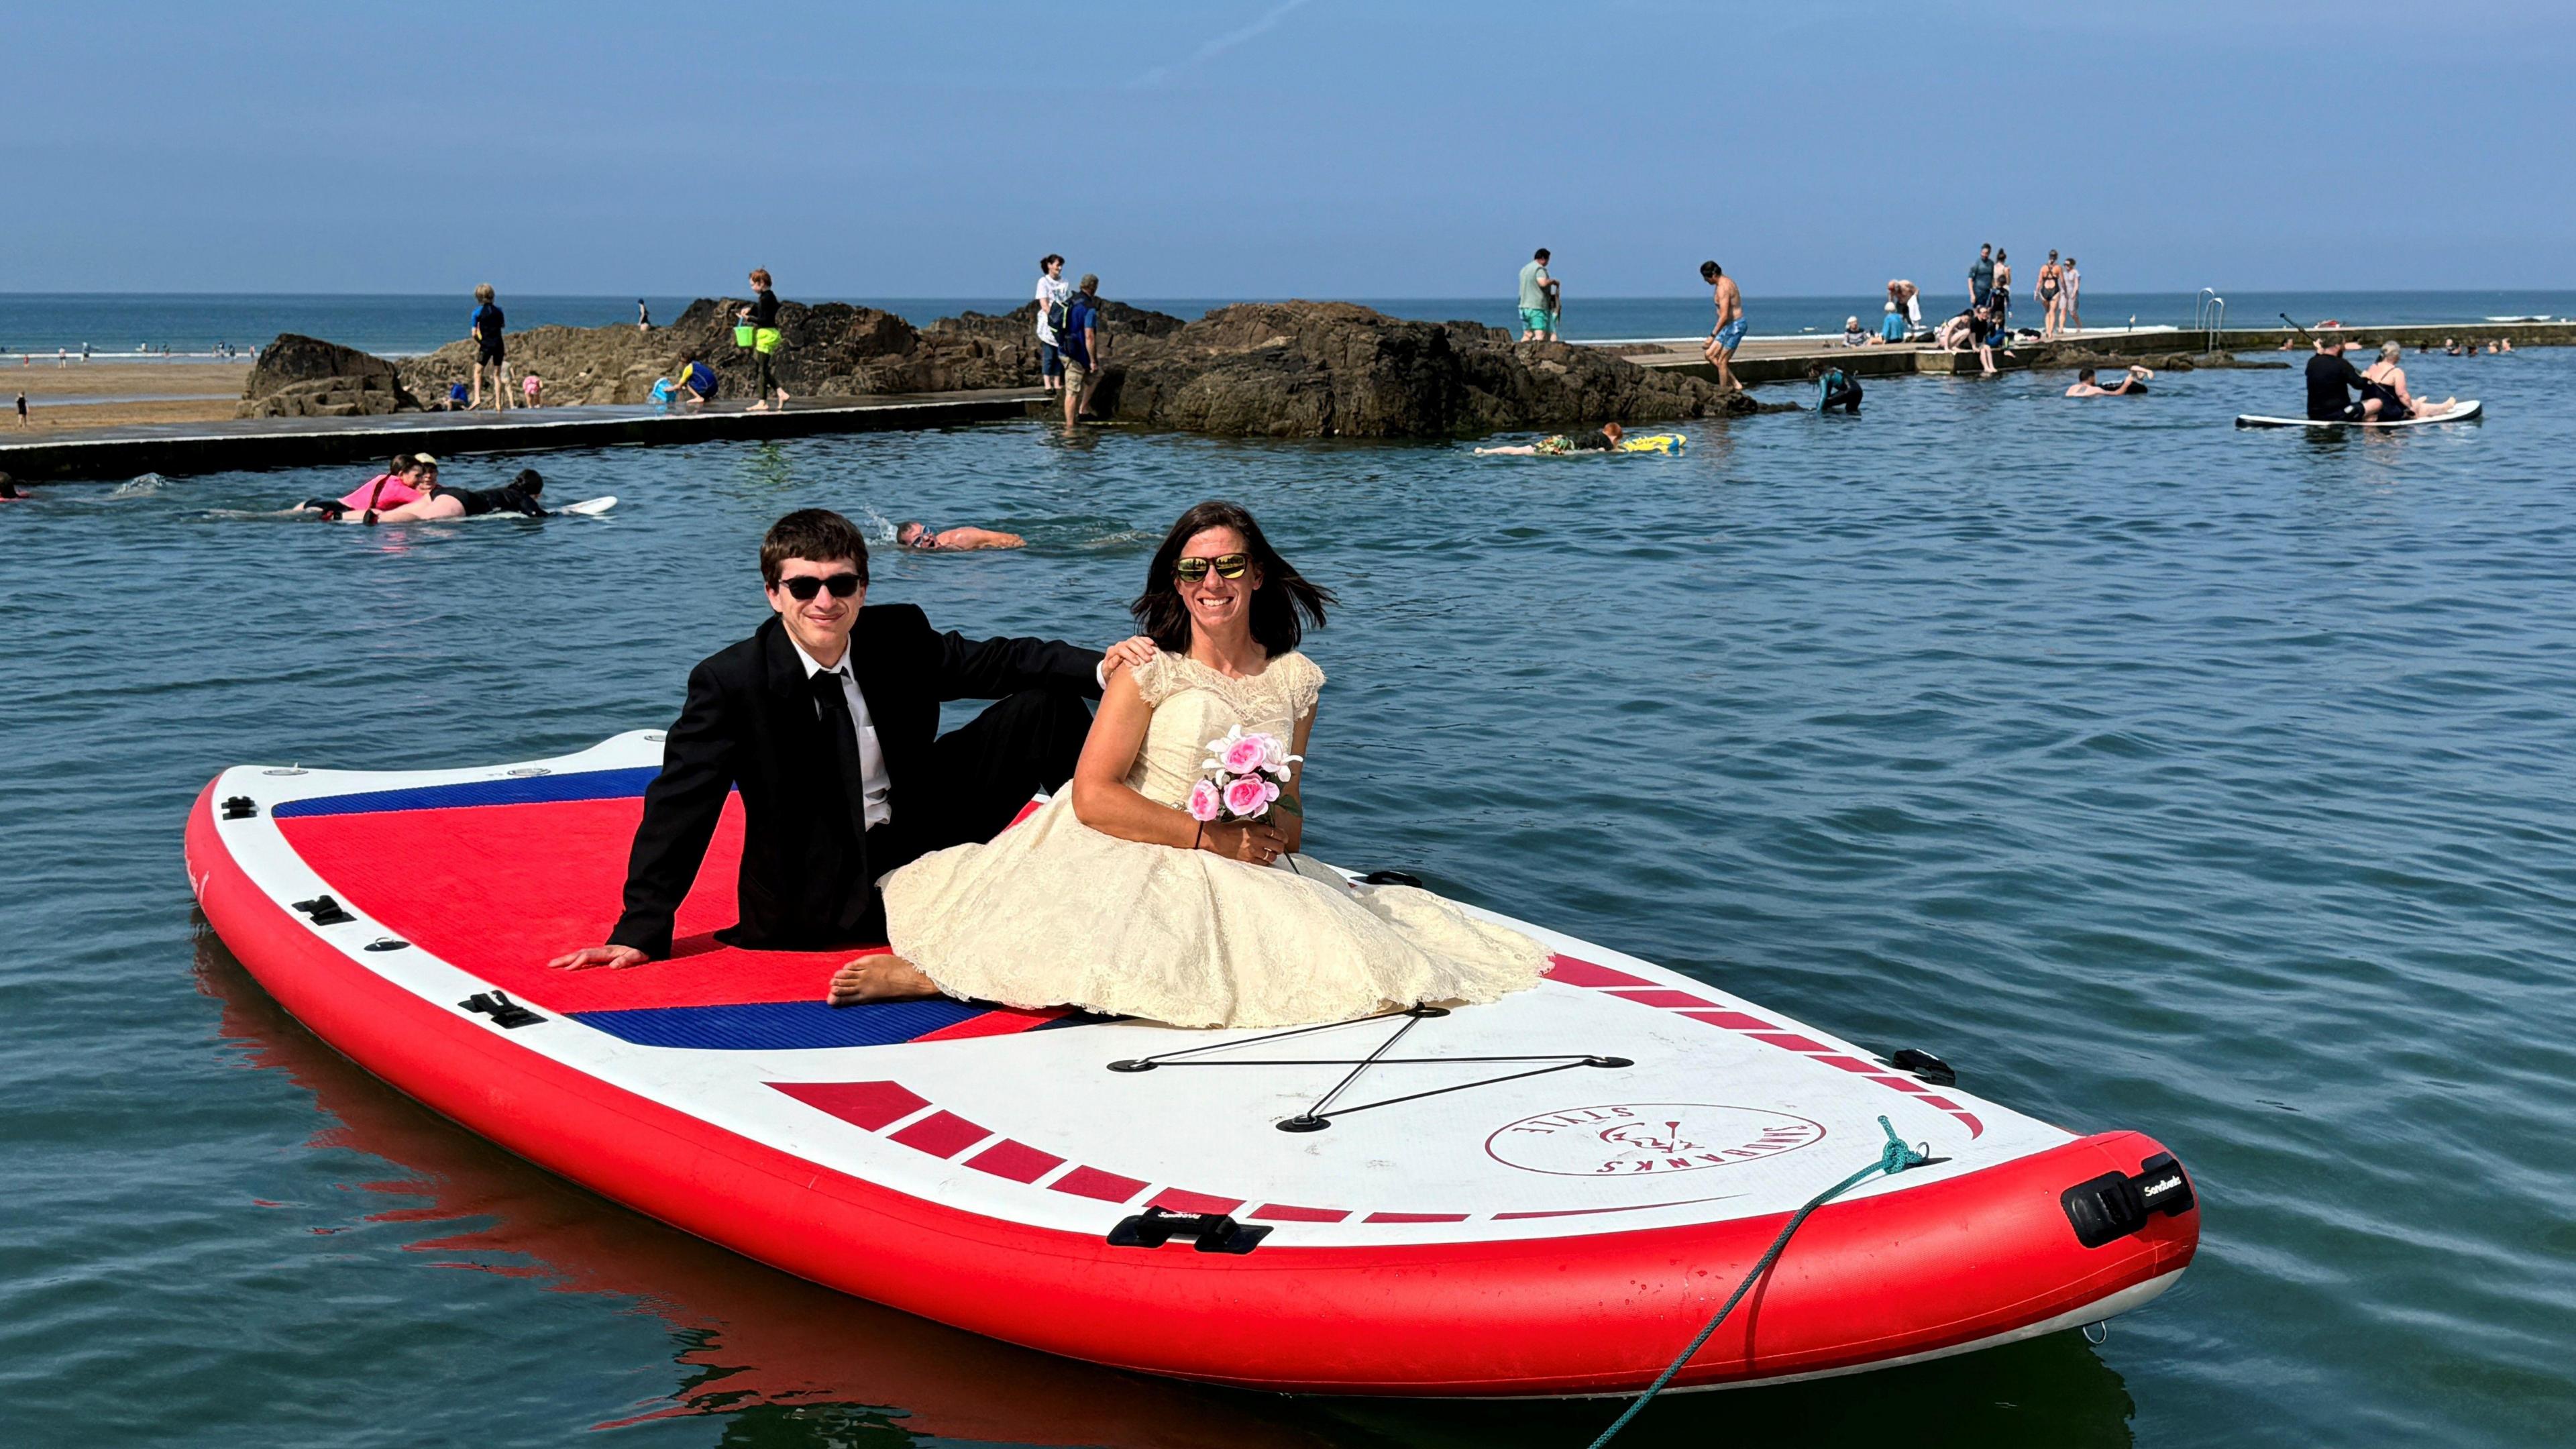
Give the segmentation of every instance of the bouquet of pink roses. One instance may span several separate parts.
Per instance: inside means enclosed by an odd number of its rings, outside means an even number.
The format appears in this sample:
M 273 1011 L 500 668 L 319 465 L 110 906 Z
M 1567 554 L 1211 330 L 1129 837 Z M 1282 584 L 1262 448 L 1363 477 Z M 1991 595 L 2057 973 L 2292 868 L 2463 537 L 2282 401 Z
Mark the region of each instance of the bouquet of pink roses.
M 1288 752 L 1287 742 L 1275 735 L 1245 731 L 1234 725 L 1225 736 L 1207 743 L 1210 756 L 1201 766 L 1212 773 L 1194 784 L 1187 801 L 1188 814 L 1201 823 L 1264 820 L 1282 798 L 1284 785 L 1293 777 L 1291 767 L 1303 758 Z

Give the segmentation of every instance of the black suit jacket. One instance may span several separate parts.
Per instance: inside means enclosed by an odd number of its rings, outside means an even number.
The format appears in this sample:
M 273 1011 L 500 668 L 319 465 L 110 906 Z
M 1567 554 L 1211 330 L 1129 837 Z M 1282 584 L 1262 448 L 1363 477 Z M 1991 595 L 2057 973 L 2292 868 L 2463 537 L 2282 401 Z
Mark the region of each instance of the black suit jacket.
M 739 923 L 716 934 L 725 943 L 749 948 L 818 949 L 881 940 L 882 923 L 872 881 L 899 861 L 870 863 L 863 823 L 851 817 L 851 795 L 817 784 L 835 778 L 806 672 L 780 620 L 772 616 L 753 636 L 702 661 L 690 674 L 684 711 L 668 732 L 663 769 L 648 788 L 630 859 L 623 913 L 609 940 L 660 958 L 670 955 L 675 911 L 694 881 L 730 790 L 739 789 L 746 817 L 738 884 Z M 976 641 L 933 630 L 917 605 L 869 605 L 859 612 L 847 654 L 878 738 L 896 828 L 941 804 L 932 751 L 943 700 L 994 699 L 1029 689 L 1054 688 L 1097 698 L 1100 653 L 1033 637 Z

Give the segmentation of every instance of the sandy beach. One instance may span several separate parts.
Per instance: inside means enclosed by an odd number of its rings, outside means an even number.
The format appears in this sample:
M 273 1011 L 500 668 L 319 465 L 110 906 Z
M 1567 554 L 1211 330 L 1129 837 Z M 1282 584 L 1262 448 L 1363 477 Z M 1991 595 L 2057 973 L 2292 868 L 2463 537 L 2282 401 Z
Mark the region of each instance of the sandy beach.
M 22 391 L 28 398 L 30 429 L 55 431 L 100 428 L 127 424 L 206 421 L 232 418 L 251 366 L 250 361 L 162 360 L 124 359 L 57 364 L 51 359 L 33 359 L 30 366 L 12 360 L 0 368 L 0 404 L 12 405 L 0 426 L 15 431 L 14 399 Z

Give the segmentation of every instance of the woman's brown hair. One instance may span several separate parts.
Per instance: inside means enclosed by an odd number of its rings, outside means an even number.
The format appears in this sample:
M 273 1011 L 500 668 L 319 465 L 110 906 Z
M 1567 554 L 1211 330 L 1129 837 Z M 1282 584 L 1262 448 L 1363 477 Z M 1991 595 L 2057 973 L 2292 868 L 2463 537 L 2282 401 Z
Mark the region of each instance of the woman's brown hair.
M 1238 533 L 1263 581 L 1251 600 L 1250 625 L 1253 638 L 1273 657 L 1297 648 L 1306 627 L 1324 627 L 1327 605 L 1337 601 L 1331 591 L 1307 581 L 1272 548 L 1251 513 L 1236 503 L 1211 500 L 1192 507 L 1175 522 L 1152 559 L 1144 592 L 1129 606 L 1139 628 L 1162 650 L 1187 652 L 1193 627 L 1175 581 L 1174 569 L 1188 540 L 1204 530 L 1229 527 Z

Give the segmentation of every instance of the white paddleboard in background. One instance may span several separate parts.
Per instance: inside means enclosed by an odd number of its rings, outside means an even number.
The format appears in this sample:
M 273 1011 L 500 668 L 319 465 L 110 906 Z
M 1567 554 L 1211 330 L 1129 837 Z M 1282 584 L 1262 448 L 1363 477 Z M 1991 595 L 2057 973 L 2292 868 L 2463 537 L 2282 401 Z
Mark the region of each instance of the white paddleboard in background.
M 619 500 L 616 496 L 610 495 L 580 501 L 566 505 L 558 511 L 564 514 L 591 517 L 603 515 L 615 507 Z
M 2377 422 L 2334 420 L 2315 420 L 2303 418 L 2245 414 L 2235 418 L 2239 428 L 2272 427 L 2390 429 L 2473 420 L 2481 415 L 2482 405 L 2479 400 L 2464 400 L 2457 408 L 2434 417 L 2415 417 L 2389 422 Z

